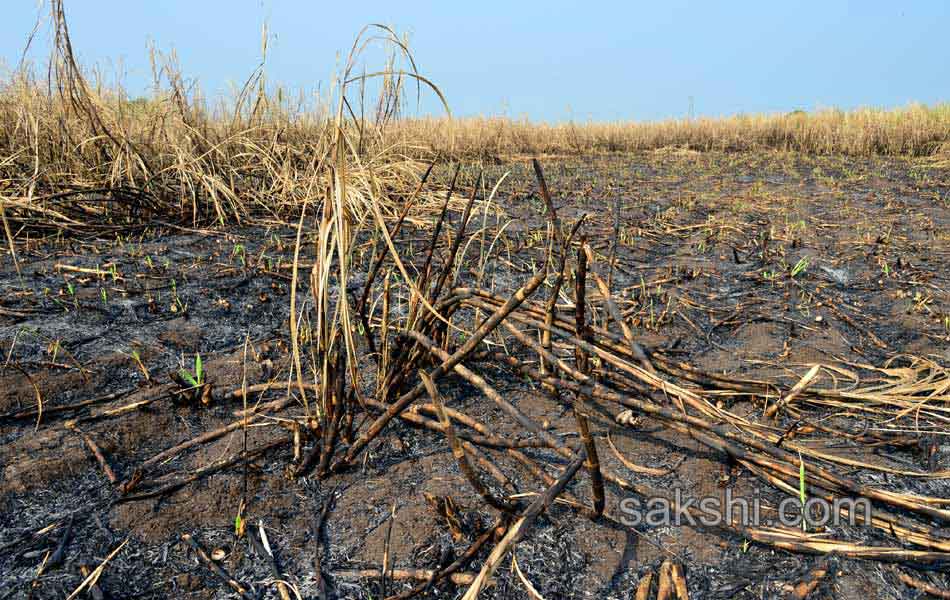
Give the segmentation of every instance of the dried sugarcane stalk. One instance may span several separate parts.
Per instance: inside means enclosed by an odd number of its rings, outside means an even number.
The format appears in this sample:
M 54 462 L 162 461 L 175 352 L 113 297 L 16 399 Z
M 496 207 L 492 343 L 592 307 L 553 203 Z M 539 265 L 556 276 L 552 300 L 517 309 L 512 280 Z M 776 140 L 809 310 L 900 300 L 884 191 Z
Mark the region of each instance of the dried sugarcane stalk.
M 522 539 L 538 516 L 553 502 L 574 476 L 586 460 L 586 450 L 582 448 L 578 452 L 576 456 L 565 468 L 554 484 L 550 487 L 531 504 L 517 521 L 510 527 L 505 535 L 488 556 L 479 573 L 464 595 L 462 600 L 475 600 L 503 559 L 515 544 Z
M 797 473 L 790 466 L 797 463 L 789 458 L 783 466 L 760 455 L 752 454 L 723 439 L 728 438 L 743 440 L 747 443 L 755 444 L 756 440 L 745 440 L 738 434 L 726 428 L 708 423 L 701 419 L 623 395 L 607 389 L 595 382 L 577 383 L 550 377 L 543 377 L 535 370 L 523 365 L 522 370 L 538 380 L 546 380 L 567 390 L 582 390 L 596 398 L 612 400 L 669 421 L 673 424 L 682 423 L 691 425 L 694 429 L 684 428 L 683 430 L 709 446 L 739 458 L 748 459 L 767 467 Z M 823 475 L 832 480 L 824 486 L 831 485 L 833 489 L 841 489 L 940 519 L 943 512 L 896 494 L 870 489 L 829 473 L 819 467 L 814 467 L 813 471 L 819 478 Z M 537 343 L 506 323 L 506 327 L 528 345 Z M 577 377 L 581 375 L 562 362 L 552 356 L 560 368 Z M 918 553 L 922 560 L 936 561 L 939 553 Z M 854 551 L 862 555 L 879 555 L 873 550 L 862 548 Z M 774 451 L 768 445 L 756 445 L 756 449 L 763 449 L 767 452 Z M 717 439 L 709 435 L 699 433 L 699 428 L 721 437 Z M 637 487 L 627 483 L 623 487 L 636 491 Z M 880 556 L 893 556 L 892 553 L 882 552 Z M 835 481 L 842 483 L 840 487 L 834 485 Z
M 483 339 L 490 333 L 540 285 L 546 273 L 542 270 L 536 274 L 503 305 L 490 316 L 456 352 L 429 374 L 432 379 L 436 380 L 448 372 L 472 352 Z M 395 416 L 403 411 L 424 392 L 424 385 L 420 383 L 410 391 L 404 394 L 386 410 L 386 412 L 375 420 L 366 431 L 357 438 L 346 454 L 338 460 L 329 471 L 336 472 L 351 464 L 356 455 L 363 450 L 370 441 L 376 437 Z
M 672 562 L 667 558 L 661 565 L 659 572 L 657 598 L 657 600 L 670 600 L 671 593 L 673 592 L 673 585 L 671 573 L 672 569 Z
M 650 591 L 653 578 L 653 571 L 648 571 L 640 580 L 637 587 L 635 595 L 635 600 L 649 600 Z
M 688 588 L 684 573 L 683 572 L 682 567 L 678 562 L 673 562 L 671 568 L 670 575 L 674 590 L 678 600 L 689 600 Z
M 236 593 L 247 600 L 252 600 L 256 598 L 256 595 L 251 593 L 251 589 L 245 586 L 239 582 L 220 566 L 212 560 L 200 543 L 187 533 L 183 533 L 180 538 L 193 549 L 205 567 Z
M 586 449 L 587 459 L 585 467 L 591 478 L 593 505 L 590 516 L 595 519 L 600 517 L 603 513 L 605 505 L 605 495 L 603 479 L 601 474 L 599 459 L 595 443 L 590 433 L 585 404 L 580 394 L 575 394 L 575 400 L 572 407 L 579 435 Z M 589 337 L 585 315 L 586 297 L 587 249 L 586 241 L 582 240 L 577 253 L 577 267 L 575 275 L 575 310 L 576 328 L 582 337 Z M 578 370 L 585 375 L 589 373 L 588 356 L 581 348 L 575 348 L 575 360 Z
M 769 418 L 777 414 L 777 412 L 789 404 L 809 386 L 817 376 L 820 370 L 821 365 L 816 364 L 791 388 L 787 394 L 774 404 L 766 409 L 764 413 L 765 418 Z
M 108 462 L 101 450 L 91 436 L 81 429 L 75 424 L 71 424 L 68 428 L 73 430 L 80 434 L 86 445 L 90 450 L 95 458 L 109 481 L 114 485 L 117 483 L 117 477 Z
M 401 569 L 392 569 L 388 576 L 393 580 L 415 580 L 427 582 L 433 579 L 439 572 L 434 570 L 424 569 L 403 568 Z M 377 579 L 381 576 L 380 569 L 369 569 L 333 571 L 334 576 L 346 579 Z M 458 585 L 469 585 L 476 579 L 476 575 L 471 573 L 455 572 L 445 578 Z
M 429 395 L 437 409 L 440 423 L 444 429 L 446 437 L 461 471 L 478 494 L 492 507 L 503 512 L 513 512 L 517 510 L 518 506 L 502 498 L 496 498 L 480 479 L 468 461 L 465 452 L 455 434 L 454 429 L 448 416 L 445 411 L 441 397 L 434 383 L 424 371 L 420 370 L 419 375 L 425 386 Z

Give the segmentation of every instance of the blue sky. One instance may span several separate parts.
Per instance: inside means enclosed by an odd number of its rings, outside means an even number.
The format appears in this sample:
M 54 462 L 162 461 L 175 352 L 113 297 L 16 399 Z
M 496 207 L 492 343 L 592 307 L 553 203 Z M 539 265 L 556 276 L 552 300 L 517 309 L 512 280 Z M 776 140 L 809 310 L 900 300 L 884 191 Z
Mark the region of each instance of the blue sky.
M 466 2 L 246 0 L 66 0 L 74 47 L 85 65 L 97 64 L 108 73 L 121 72 L 130 91 L 143 90 L 150 77 L 147 45 L 150 39 L 161 49 L 175 49 L 187 76 L 196 78 L 210 95 L 228 92 L 230 84 L 241 84 L 260 60 L 260 26 L 267 21 L 271 34 L 267 77 L 292 89 L 324 89 L 360 27 L 380 21 L 408 34 L 420 71 L 441 86 L 455 115 L 504 114 L 542 120 L 649 120 L 686 116 L 693 98 L 694 114 L 712 116 L 745 112 L 768 112 L 827 107 L 900 106 L 912 101 L 931 103 L 950 100 L 950 51 L 945 41 L 950 24 L 950 2 L 627 2 L 493 1 Z M 0 59 L 15 66 L 37 13 L 37 0 L 7 0 L 0 26 Z M 437 102 L 430 96 L 422 100 L 422 112 L 437 110 Z M 44 32 L 37 41 L 44 53 L 48 37 Z

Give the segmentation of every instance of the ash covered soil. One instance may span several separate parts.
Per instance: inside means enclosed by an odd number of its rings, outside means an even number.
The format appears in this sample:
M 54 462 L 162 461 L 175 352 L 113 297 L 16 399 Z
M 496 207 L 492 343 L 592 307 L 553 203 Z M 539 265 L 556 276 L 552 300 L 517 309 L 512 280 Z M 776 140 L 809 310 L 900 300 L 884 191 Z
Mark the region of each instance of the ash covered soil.
M 236 593 L 202 565 L 180 535 L 188 532 L 208 551 L 222 549 L 221 568 L 268 597 L 279 597 L 269 561 L 235 534 L 235 516 L 244 497 L 247 528 L 264 527 L 282 577 L 305 598 L 318 598 L 321 576 L 330 597 L 375 598 L 409 589 L 416 581 L 381 582 L 346 572 L 380 567 L 391 525 L 389 552 L 395 568 L 433 569 L 466 547 L 496 516 L 461 476 L 443 435 L 394 421 L 351 470 L 323 479 L 287 476 L 294 459 L 292 422 L 304 413 L 298 404 L 250 426 L 247 446 L 253 450 L 281 441 L 250 460 L 201 476 L 202 469 L 239 454 L 245 442 L 241 428 L 140 468 L 161 451 L 234 422 L 243 405 L 233 390 L 266 382 L 287 382 L 290 364 L 288 315 L 295 230 L 290 225 L 204 231 L 161 226 L 116 235 L 35 240 L 18 246 L 20 275 L 5 259 L 0 288 L 0 598 L 64 598 L 125 539 L 97 582 L 101 592 L 111 598 L 226 598 Z M 545 173 L 562 221 L 589 216 L 581 231 L 597 253 L 607 256 L 618 239 L 612 285 L 620 307 L 639 340 L 678 353 L 678 358 L 705 371 L 795 383 L 809 364 L 898 365 L 907 354 L 950 365 L 950 172 L 909 160 L 668 151 L 638 155 L 544 160 Z M 735 535 L 685 526 L 627 527 L 616 519 L 624 491 L 607 487 L 608 516 L 595 522 L 561 503 L 542 516 L 515 552 L 520 570 L 544 598 L 631 598 L 641 575 L 672 556 L 683 564 L 692 598 L 774 598 L 802 578 L 819 559 L 753 544 Z M 616 406 L 595 406 L 592 424 L 604 464 L 665 494 L 678 487 L 694 496 L 757 495 L 776 504 L 784 496 L 726 458 L 646 417 L 631 429 L 615 424 Z M 488 190 L 508 170 L 492 206 L 476 209 L 457 282 L 511 295 L 544 260 L 546 219 L 530 163 L 512 160 L 484 167 Z M 810 598 L 922 598 L 899 580 L 892 565 L 835 558 L 831 571 Z M 569 408 L 495 363 L 485 361 L 468 364 L 528 415 L 568 439 L 577 430 Z M 919 447 L 864 449 L 838 444 L 839 453 L 911 470 L 950 470 L 950 439 L 923 435 Z M 477 390 L 453 376 L 439 381 L 446 402 L 512 438 L 525 435 Z M 879 475 L 865 484 L 950 499 L 947 480 Z M 397 240 L 406 264 L 420 265 L 432 224 L 416 218 Z M 170 376 L 184 367 L 192 371 L 198 354 L 212 391 L 207 403 L 188 398 Z M 530 598 L 507 561 L 483 597 Z M 521 492 L 542 491 L 519 464 L 499 452 L 489 456 Z M 96 444 L 120 484 L 139 473 L 148 486 L 123 496 L 93 454 L 86 437 Z M 463 531 L 455 536 L 426 497 L 452 497 Z M 633 473 L 606 446 L 606 433 L 619 452 L 632 463 L 664 470 L 664 474 Z M 361 346 L 361 369 L 370 388 L 375 384 L 376 360 Z M 249 404 L 285 399 L 287 387 L 250 394 Z M 193 475 L 195 480 L 148 498 L 134 495 Z M 444 582 L 426 594 L 456 598 L 466 587 Z M 914 576 L 946 589 L 949 580 L 939 572 L 920 570 Z M 577 498 L 590 499 L 589 481 L 579 476 L 568 488 Z M 856 526 L 850 537 L 873 545 L 876 533 Z M 455 228 L 463 206 L 460 199 L 449 206 L 448 223 Z M 313 260 L 312 245 L 304 243 L 300 259 L 306 274 Z M 474 183 L 475 168 L 468 165 L 460 196 Z M 486 549 L 464 571 L 477 573 Z M 753 413 L 754 399 L 732 410 Z M 359 295 L 360 274 L 347 293 Z M 373 253 L 368 240 L 357 261 Z M 300 285 L 298 299 L 307 303 L 307 287 Z

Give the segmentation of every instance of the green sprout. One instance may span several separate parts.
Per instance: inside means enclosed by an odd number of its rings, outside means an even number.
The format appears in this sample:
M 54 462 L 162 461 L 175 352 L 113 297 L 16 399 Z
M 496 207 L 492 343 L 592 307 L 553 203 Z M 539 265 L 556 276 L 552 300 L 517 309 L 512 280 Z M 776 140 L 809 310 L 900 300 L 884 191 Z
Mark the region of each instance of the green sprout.
M 194 365 L 194 374 L 183 368 L 180 369 L 179 374 L 185 381 L 189 383 L 192 387 L 197 388 L 202 386 L 204 382 L 203 377 L 203 367 L 200 355 L 196 353 Z
M 236 255 L 239 257 L 242 267 L 246 267 L 246 253 L 245 248 L 241 243 L 236 243 L 233 248 L 232 253 L 232 257 Z
M 791 277 L 793 278 L 805 271 L 808 265 L 808 257 L 802 257 L 791 270 Z

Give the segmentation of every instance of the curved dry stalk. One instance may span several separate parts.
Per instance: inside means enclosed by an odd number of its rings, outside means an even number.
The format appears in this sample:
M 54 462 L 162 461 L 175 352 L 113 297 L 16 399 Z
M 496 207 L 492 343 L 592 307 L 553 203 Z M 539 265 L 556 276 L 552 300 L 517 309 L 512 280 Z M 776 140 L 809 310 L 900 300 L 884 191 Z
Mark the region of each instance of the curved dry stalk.
M 549 507 L 574 476 L 586 460 L 586 451 L 582 448 L 573 460 L 566 466 L 557 480 L 526 509 L 518 520 L 513 523 L 499 543 L 495 546 L 483 565 L 481 570 L 464 595 L 462 600 L 474 600 L 485 586 L 503 559 L 515 544 L 523 538 L 539 515 Z
M 535 275 L 502 306 L 495 311 L 454 354 L 450 356 L 430 374 L 431 379 L 436 380 L 452 369 L 469 355 L 486 336 L 490 333 L 540 285 L 546 274 L 542 271 Z M 388 408 L 386 412 L 375 420 L 366 431 L 357 438 L 344 457 L 336 462 L 331 471 L 337 471 L 350 464 L 357 454 L 363 450 L 369 442 L 377 436 L 393 418 L 404 410 L 424 392 L 424 385 L 420 383 L 410 391 L 404 394 Z
M 468 461 L 464 450 L 456 435 L 453 427 L 443 405 L 442 397 L 431 378 L 423 371 L 419 370 L 419 376 L 435 406 L 439 417 L 439 421 L 444 430 L 448 442 L 460 469 L 477 493 L 492 507 L 503 512 L 512 512 L 517 509 L 517 505 L 513 504 L 502 498 L 496 498 L 480 479 Z

